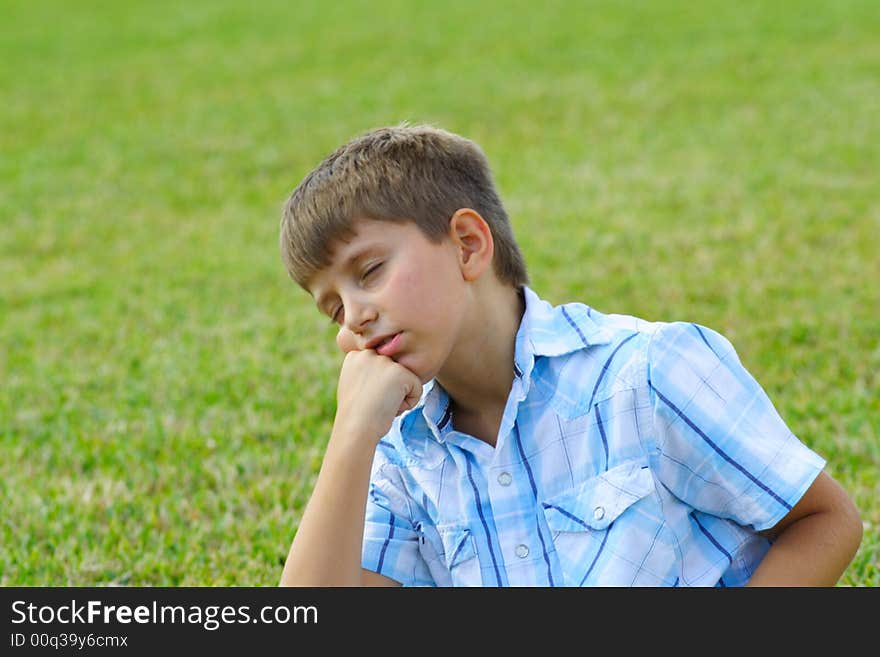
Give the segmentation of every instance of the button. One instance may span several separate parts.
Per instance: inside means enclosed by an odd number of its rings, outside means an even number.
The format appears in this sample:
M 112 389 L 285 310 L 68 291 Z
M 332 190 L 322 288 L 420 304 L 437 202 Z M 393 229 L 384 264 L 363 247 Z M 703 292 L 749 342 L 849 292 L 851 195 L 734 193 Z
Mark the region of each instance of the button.
M 502 486 L 509 486 L 512 481 L 512 476 L 507 472 L 501 472 L 498 477 L 498 483 Z
M 515 547 L 515 552 L 516 556 L 520 558 L 524 558 L 528 556 L 529 550 L 526 545 L 521 544 Z
M 593 515 L 594 519 L 598 521 L 602 519 L 605 515 L 605 511 L 603 507 L 601 506 L 597 506 L 594 510 Z

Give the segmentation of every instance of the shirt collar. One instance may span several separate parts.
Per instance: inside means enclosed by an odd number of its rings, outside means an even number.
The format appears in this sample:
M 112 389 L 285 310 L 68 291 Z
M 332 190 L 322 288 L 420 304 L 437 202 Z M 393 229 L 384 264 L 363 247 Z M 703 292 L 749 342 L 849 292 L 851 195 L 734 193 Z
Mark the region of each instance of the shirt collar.
M 563 355 L 579 349 L 599 344 L 606 344 L 611 338 L 593 318 L 594 310 L 578 302 L 555 306 L 542 299 L 527 286 L 523 286 L 526 308 L 516 339 L 518 350 L 521 344 L 534 356 L 554 356 Z
M 425 440 L 416 438 L 432 436 L 437 442 L 444 443 L 446 430 L 451 422 L 451 401 L 448 395 L 441 385 L 434 378 L 423 385 L 423 393 L 416 406 L 402 414 L 400 424 L 401 439 L 416 456 L 424 456 Z
M 523 382 L 523 395 L 527 394 L 531 374 L 536 358 L 560 356 L 595 345 L 606 344 L 611 340 L 611 334 L 594 319 L 595 311 L 583 304 L 576 303 L 554 306 L 542 299 L 527 286 L 521 286 L 525 304 L 525 310 L 515 338 L 514 373 Z M 424 423 L 426 430 L 442 443 L 451 419 L 450 397 L 442 387 L 434 379 L 423 385 L 423 393 L 418 405 L 402 415 L 401 428 L 404 439 L 414 431 L 416 423 Z

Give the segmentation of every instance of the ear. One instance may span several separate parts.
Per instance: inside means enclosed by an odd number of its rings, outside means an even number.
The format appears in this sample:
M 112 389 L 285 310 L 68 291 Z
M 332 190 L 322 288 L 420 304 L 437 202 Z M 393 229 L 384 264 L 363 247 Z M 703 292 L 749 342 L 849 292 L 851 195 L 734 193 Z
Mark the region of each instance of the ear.
M 477 211 L 465 207 L 456 211 L 450 220 L 449 229 L 450 237 L 458 252 L 459 265 L 464 279 L 468 281 L 473 281 L 480 277 L 491 265 L 494 253 L 494 241 L 488 224 Z

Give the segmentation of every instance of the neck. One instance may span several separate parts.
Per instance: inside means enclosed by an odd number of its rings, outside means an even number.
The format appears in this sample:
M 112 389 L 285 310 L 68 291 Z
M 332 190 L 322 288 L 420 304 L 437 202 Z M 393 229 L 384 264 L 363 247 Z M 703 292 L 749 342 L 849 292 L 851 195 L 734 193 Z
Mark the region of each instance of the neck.
M 448 361 L 436 378 L 453 400 L 453 412 L 459 416 L 501 418 L 512 385 L 515 345 L 515 340 L 525 308 L 524 296 L 518 290 L 506 286 L 491 289 L 489 293 L 475 297 L 462 335 Z

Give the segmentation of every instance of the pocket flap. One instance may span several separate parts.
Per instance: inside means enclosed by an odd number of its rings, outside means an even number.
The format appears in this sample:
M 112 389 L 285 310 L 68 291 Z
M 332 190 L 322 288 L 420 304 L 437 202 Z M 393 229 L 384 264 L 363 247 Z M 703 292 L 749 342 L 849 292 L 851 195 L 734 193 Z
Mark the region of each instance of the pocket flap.
M 476 556 L 474 544 L 469 528 L 462 525 L 439 525 L 437 528 L 443 545 L 447 567 L 451 569 L 455 566 Z
M 651 493 L 654 489 L 653 479 L 647 465 L 641 460 L 628 461 L 546 500 L 542 504 L 548 525 L 552 531 L 571 532 L 580 532 L 588 530 L 604 530 L 629 506 Z

